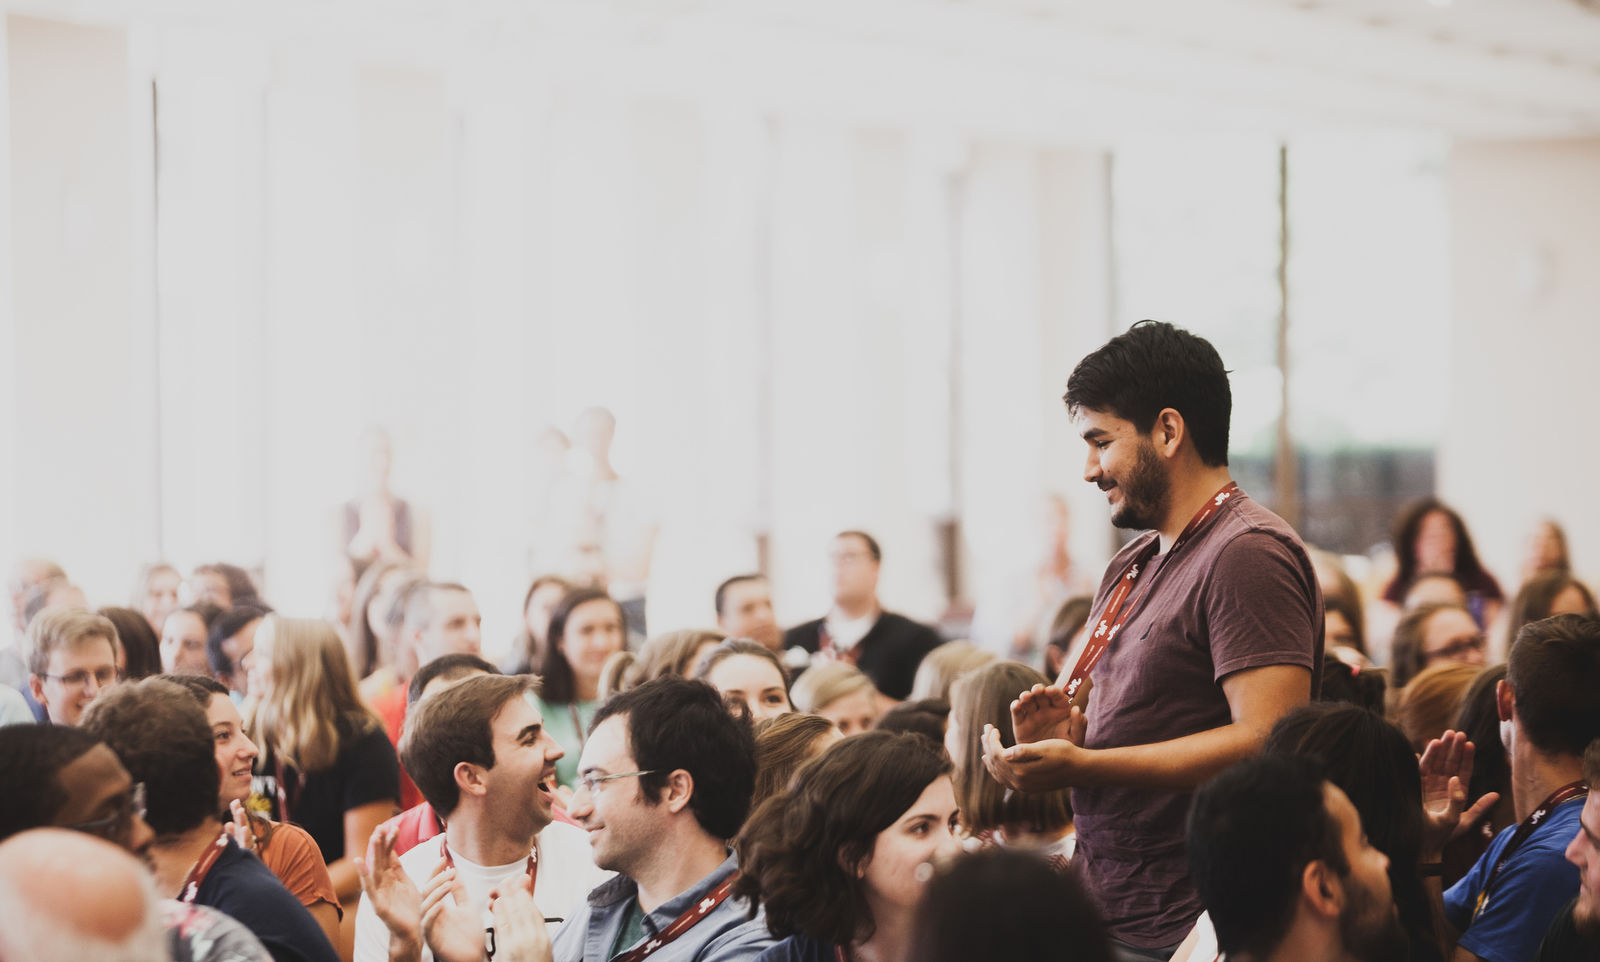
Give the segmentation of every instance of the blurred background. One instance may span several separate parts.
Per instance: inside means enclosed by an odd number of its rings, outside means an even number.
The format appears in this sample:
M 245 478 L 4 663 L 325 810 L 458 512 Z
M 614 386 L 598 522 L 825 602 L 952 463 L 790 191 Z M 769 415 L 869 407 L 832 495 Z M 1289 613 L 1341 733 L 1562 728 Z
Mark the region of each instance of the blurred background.
M 539 555 L 539 516 L 553 481 L 587 456 L 579 414 L 598 404 L 616 416 L 611 462 L 638 494 L 637 526 L 654 532 L 648 578 L 651 631 L 711 623 L 713 587 L 727 575 L 760 568 L 771 574 L 780 623 L 816 617 L 829 605 L 828 537 L 853 526 L 882 542 L 885 606 L 951 624 L 1042 555 L 1047 495 L 1069 505 L 1073 558 L 1096 571 L 1116 545 L 1101 493 L 1081 481 L 1083 451 L 1058 399 L 1078 358 L 1141 317 L 1169 320 L 1211 338 L 1234 373 L 1234 474 L 1321 548 L 1380 563 L 1396 508 L 1434 491 L 1463 512 L 1487 564 L 1513 585 L 1529 532 L 1546 515 L 1567 527 L 1578 572 L 1591 570 L 1600 310 L 1600 13 L 1586 0 L 487 0 L 278 0 L 10 0 L 0 5 L 0 384 L 0 551 L 56 559 L 96 604 L 124 603 L 140 563 L 231 561 L 252 569 L 280 610 L 318 613 L 341 574 L 340 510 L 383 467 L 428 534 L 432 572 L 477 592 L 490 652 L 508 642 Z

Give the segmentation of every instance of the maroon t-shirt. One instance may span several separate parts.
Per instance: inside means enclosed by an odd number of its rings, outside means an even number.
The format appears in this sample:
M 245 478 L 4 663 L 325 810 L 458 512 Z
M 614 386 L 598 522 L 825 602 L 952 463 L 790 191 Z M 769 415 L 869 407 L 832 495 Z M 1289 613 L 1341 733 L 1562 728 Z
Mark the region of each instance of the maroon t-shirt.
M 1311 669 L 1316 691 L 1324 648 L 1322 600 L 1310 558 L 1289 524 L 1241 494 L 1229 500 L 1178 552 L 1155 557 L 1141 574 L 1130 603 L 1131 613 L 1093 673 L 1085 747 L 1097 749 L 1164 742 L 1231 723 L 1231 712 L 1220 682 L 1231 673 L 1264 666 L 1291 665 Z M 1074 788 L 1072 797 L 1077 835 L 1076 863 L 1101 903 L 1115 938 L 1142 948 L 1158 948 L 1181 942 L 1203 909 L 1188 874 L 1184 832 L 1191 794 L 1120 786 Z M 1158 536 L 1153 531 L 1134 540 L 1110 562 L 1094 603 L 1096 619 L 1131 559 Z

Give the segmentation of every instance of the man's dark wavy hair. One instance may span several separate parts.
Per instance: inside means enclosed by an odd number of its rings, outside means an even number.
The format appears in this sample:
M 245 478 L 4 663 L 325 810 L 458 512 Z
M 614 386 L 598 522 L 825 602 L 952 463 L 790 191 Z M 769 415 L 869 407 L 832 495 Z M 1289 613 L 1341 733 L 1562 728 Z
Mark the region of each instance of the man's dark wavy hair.
M 1202 462 L 1209 467 L 1227 466 L 1231 408 L 1231 390 L 1226 369 L 1216 349 L 1205 339 L 1167 323 L 1144 319 L 1081 360 L 1069 377 L 1064 400 L 1071 416 L 1087 409 L 1128 420 L 1142 433 L 1149 432 L 1161 410 L 1170 408 L 1180 412 Z

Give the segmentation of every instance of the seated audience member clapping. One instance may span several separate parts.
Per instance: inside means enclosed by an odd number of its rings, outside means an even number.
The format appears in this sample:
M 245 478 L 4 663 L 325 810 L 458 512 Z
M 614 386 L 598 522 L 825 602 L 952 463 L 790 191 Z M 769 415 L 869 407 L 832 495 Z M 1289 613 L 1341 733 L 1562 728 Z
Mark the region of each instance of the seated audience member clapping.
M 253 932 L 276 960 L 335 960 L 339 954 L 305 908 L 259 860 L 240 849 L 217 814 L 220 783 L 212 733 L 204 712 L 186 689 L 159 677 L 115 688 L 95 704 L 84 718 L 84 730 L 107 742 L 133 778 L 144 786 L 148 821 L 156 836 L 147 851 L 158 889 L 164 896 L 215 908 L 235 918 Z
M 800 713 L 788 713 L 755 725 L 756 782 L 751 804 L 752 812 L 769 798 L 787 791 L 792 777 L 801 766 L 833 745 L 842 737 L 834 723 L 820 716 Z
M 559 784 L 573 788 L 577 777 L 578 758 L 585 743 L 585 733 L 599 706 L 599 682 L 608 658 L 625 647 L 628 626 L 621 606 L 602 590 L 583 588 L 567 593 L 551 615 L 545 662 L 536 668 L 542 682 L 536 703 L 547 729 L 565 754 L 556 767 Z
M 246 661 L 254 707 L 246 719 L 248 734 L 263 754 L 257 763 L 256 792 L 266 800 L 272 819 L 301 825 L 317 843 L 328 869 L 341 905 L 353 904 L 361 887 L 353 859 L 364 854 L 373 829 L 398 811 L 399 766 L 395 751 L 377 718 L 360 702 L 342 643 L 331 625 L 319 620 L 283 618 L 275 614 L 264 619 L 256 633 L 254 650 Z M 353 936 L 354 914 L 346 912 L 340 929 L 345 943 Z
M 881 697 L 870 679 L 851 665 L 841 662 L 828 662 L 814 665 L 796 679 L 790 691 L 791 700 L 797 710 L 820 715 L 830 720 L 847 736 L 869 730 L 882 713 Z
M 960 677 L 952 688 L 951 711 L 944 744 L 954 764 L 954 784 L 964 832 L 977 839 L 1002 846 L 1032 849 L 1063 870 L 1072 853 L 1075 839 L 1069 789 L 1060 789 L 1033 793 L 1009 792 L 988 773 L 983 758 L 982 734 L 989 725 L 999 730 L 1003 746 L 1014 744 L 1010 706 L 1019 693 L 1049 682 L 1039 672 L 1015 662 L 999 662 Z
M 36 616 L 28 627 L 30 690 L 37 703 L 42 706 L 50 723 L 57 725 L 76 725 L 92 702 L 116 682 L 120 645 L 114 626 L 108 619 L 82 610 L 66 609 L 47 609 Z
M 251 792 L 253 766 L 259 751 L 244 730 L 244 724 L 224 685 L 211 678 L 193 675 L 171 675 L 164 678 L 183 687 L 205 712 L 211 730 L 220 783 L 219 817 L 229 821 L 227 827 L 240 847 L 254 852 L 307 909 L 332 943 L 337 944 L 342 909 L 324 860 L 314 840 L 300 826 L 272 821 L 245 808 Z
M 1600 729 L 1600 621 L 1575 615 L 1562 615 L 1525 626 L 1511 649 L 1506 679 L 1496 687 L 1499 714 L 1506 722 L 1516 826 L 1503 830 L 1465 877 L 1443 894 L 1445 916 L 1460 934 L 1456 957 L 1466 953 L 1492 961 L 1531 958 L 1553 920 L 1578 891 L 1580 878 L 1563 854 L 1579 828 L 1585 793 L 1582 754 Z M 1424 772 L 1435 746 L 1424 755 Z
M 937 858 L 954 856 L 960 849 L 954 832 L 957 814 L 948 760 L 921 735 L 870 732 L 843 740 L 800 769 L 787 793 L 768 799 L 753 816 L 738 844 L 742 871 L 736 889 L 759 902 L 772 933 L 783 940 L 760 957 L 761 962 L 834 962 L 838 959 L 909 959 L 912 917 Z
M 788 693 L 789 683 L 787 672 L 779 658 L 772 650 L 752 640 L 735 638 L 724 641 L 702 658 L 694 671 L 693 677 L 711 684 L 730 705 L 739 704 L 757 722 L 793 712 Z
M 1215 927 L 1215 947 L 1204 947 L 1190 957 L 1209 962 L 1221 951 L 1230 962 L 1277 962 L 1281 960 L 1353 960 L 1357 962 L 1391 962 L 1407 958 L 1406 934 L 1396 913 L 1387 873 L 1389 860 L 1365 836 L 1360 815 L 1344 792 L 1324 778 L 1315 760 L 1306 757 L 1268 755 L 1240 762 L 1197 791 L 1188 821 L 1188 855 L 1192 879 Z
M 608 875 L 595 867 L 585 833 L 571 825 L 552 821 L 555 798 L 547 787 L 561 750 L 545 731 L 531 700 L 532 677 L 479 673 L 424 697 L 412 709 L 402 747 L 403 760 L 434 811 L 444 816 L 446 831 L 399 856 L 393 851 L 394 829 L 376 832 L 362 871 L 363 894 L 357 923 L 356 962 L 383 962 L 397 944 L 425 954 L 419 896 L 436 874 L 447 871 L 458 888 L 453 909 L 481 920 L 490 907 L 491 892 L 504 890 L 526 876 L 532 881 L 532 895 L 547 918 L 570 918 L 591 889 Z M 474 928 L 481 941 L 483 925 Z
M 1107 930 L 1092 899 L 1073 875 L 1059 872 L 1033 853 L 993 849 L 959 856 L 929 883 L 914 917 L 912 947 L 907 958 L 922 962 L 973 962 L 980 959 L 1023 960 L 1030 962 L 1113 962 L 1114 957 Z

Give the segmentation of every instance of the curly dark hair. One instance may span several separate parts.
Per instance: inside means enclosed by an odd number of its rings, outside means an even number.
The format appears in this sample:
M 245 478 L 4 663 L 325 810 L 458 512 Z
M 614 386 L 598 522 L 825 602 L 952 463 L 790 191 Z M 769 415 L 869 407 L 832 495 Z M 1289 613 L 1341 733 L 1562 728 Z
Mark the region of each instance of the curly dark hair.
M 751 818 L 737 845 L 741 874 L 735 890 L 765 910 L 768 927 L 779 938 L 799 934 L 828 944 L 844 944 L 871 936 L 874 926 L 863 882 L 851 868 L 870 856 L 878 835 L 896 822 L 934 780 L 951 772 L 951 761 L 922 735 L 873 731 L 845 738 L 803 766 L 795 776 L 788 791 L 768 799 Z
M 215 757 L 212 731 L 205 712 L 189 689 L 159 677 L 152 677 L 136 683 L 115 686 L 95 699 L 84 716 L 81 727 L 110 746 L 136 782 L 145 782 L 147 795 L 147 821 L 158 836 L 176 834 L 195 827 L 208 817 L 215 817 L 220 788 L 220 775 Z

